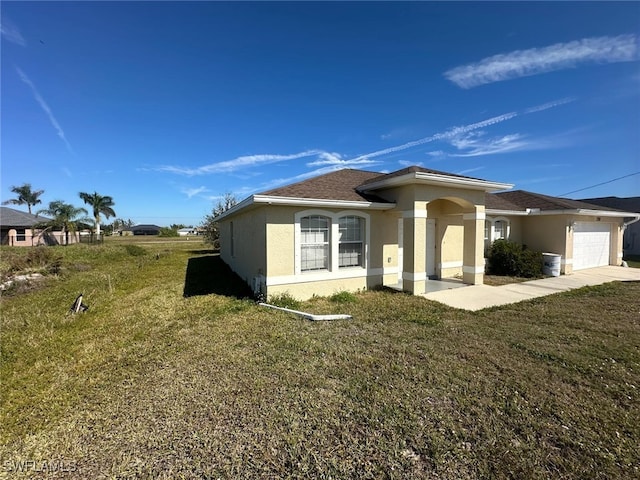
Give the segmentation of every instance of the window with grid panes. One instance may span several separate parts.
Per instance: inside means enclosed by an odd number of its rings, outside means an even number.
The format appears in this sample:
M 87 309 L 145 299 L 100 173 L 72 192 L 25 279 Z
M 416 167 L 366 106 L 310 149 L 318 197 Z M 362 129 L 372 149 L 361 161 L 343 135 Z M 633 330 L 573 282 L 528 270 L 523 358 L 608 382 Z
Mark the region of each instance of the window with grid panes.
M 312 216 L 303 217 L 300 222 L 301 232 L 301 271 L 325 270 L 329 268 L 330 234 L 330 218 L 318 215 L 310 215 Z
M 363 218 L 355 216 L 345 216 L 338 219 L 339 229 L 339 246 L 338 250 L 339 262 L 339 268 L 345 267 L 364 266 L 363 259 L 363 251 L 364 247 L 363 236 Z

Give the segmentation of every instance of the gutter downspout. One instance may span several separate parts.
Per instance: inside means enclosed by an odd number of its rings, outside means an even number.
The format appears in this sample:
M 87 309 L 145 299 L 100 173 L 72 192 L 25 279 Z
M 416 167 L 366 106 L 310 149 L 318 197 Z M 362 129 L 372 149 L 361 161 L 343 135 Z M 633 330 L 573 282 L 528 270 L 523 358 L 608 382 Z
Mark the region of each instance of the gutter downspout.
M 624 232 L 628 226 L 639 221 L 640 221 L 640 214 L 634 217 L 634 219 L 628 222 L 624 222 L 622 228 L 624 234 Z
M 622 229 L 622 234 L 624 237 L 624 231 L 625 233 L 627 227 L 639 221 L 640 219 L 640 215 L 636 215 L 631 221 L 627 222 L 623 222 Z M 627 267 L 627 263 L 623 260 L 622 261 L 622 266 Z M 623 243 L 623 251 L 624 249 L 624 241 Z
M 314 321 L 329 320 L 341 320 L 352 319 L 351 315 L 342 314 L 330 315 L 315 315 L 304 312 L 286 308 L 260 302 L 259 305 L 293 314 L 298 315 L 308 320 Z

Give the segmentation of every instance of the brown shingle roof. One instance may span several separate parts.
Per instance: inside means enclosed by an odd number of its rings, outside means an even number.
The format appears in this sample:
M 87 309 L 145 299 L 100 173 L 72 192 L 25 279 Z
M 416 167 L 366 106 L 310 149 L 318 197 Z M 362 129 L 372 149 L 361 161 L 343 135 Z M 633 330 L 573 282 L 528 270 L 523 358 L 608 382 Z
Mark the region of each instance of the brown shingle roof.
M 525 208 L 519 206 L 511 202 L 500 194 L 492 193 L 485 193 L 485 205 L 486 209 L 500 210 L 515 211 L 525 211 Z
M 615 211 L 615 209 L 594 205 L 579 201 L 558 197 L 554 197 L 522 190 L 517 190 L 493 194 L 487 197 L 494 196 L 498 199 L 491 199 L 487 204 L 487 208 L 508 209 L 508 208 L 488 206 L 498 202 L 508 202 L 517 207 L 516 210 L 535 209 L 540 209 L 541 211 L 558 210 L 574 210 L 578 209 L 601 210 L 606 210 Z
M 372 178 L 380 177 L 380 173 L 351 169 L 343 169 L 315 177 L 299 182 L 260 193 L 260 195 L 281 197 L 351 201 L 360 201 L 390 203 L 373 195 L 365 194 L 357 191 L 356 188 L 364 182 Z

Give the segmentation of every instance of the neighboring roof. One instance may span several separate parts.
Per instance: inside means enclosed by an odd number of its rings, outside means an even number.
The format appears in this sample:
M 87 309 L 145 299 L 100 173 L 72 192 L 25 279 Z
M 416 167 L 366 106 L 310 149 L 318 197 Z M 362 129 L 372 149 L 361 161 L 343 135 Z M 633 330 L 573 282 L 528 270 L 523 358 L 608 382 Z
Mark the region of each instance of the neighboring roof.
M 130 231 L 143 230 L 161 230 L 161 227 L 151 224 L 140 224 L 134 226 L 130 228 Z
M 374 172 L 352 169 L 342 169 L 295 183 L 260 193 L 264 196 L 316 199 L 336 200 L 345 201 L 355 201 L 378 202 L 386 203 L 386 201 L 375 196 L 359 192 L 356 188 L 371 179 L 379 178 L 382 175 L 378 172 Z
M 45 222 L 52 220 L 46 217 L 38 216 L 22 211 L 6 207 L 0 207 L 0 225 L 3 227 L 31 227 L 34 225 Z
M 603 197 L 584 199 L 579 200 L 581 201 L 596 205 L 631 212 L 635 212 L 640 213 L 640 197 L 632 197 L 622 198 L 609 196 L 611 197 Z
M 493 210 L 530 211 L 535 210 L 542 212 L 561 211 L 569 210 L 574 211 L 596 211 L 602 213 L 620 213 L 622 217 L 631 212 L 602 206 L 596 205 L 582 201 L 550 196 L 521 190 L 516 190 L 486 195 L 486 209 Z

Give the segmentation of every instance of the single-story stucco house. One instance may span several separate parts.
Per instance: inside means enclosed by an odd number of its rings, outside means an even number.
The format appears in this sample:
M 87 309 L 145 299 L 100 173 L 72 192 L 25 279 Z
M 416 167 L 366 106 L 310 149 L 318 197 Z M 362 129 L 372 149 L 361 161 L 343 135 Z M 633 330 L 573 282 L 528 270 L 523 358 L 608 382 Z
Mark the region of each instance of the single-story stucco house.
M 383 285 L 396 287 L 415 294 L 424 294 L 429 279 L 461 278 L 465 284 L 482 284 L 485 266 L 484 251 L 491 241 L 502 238 L 525 244 L 532 249 L 562 255 L 562 273 L 602 265 L 620 265 L 622 258 L 622 233 L 625 225 L 640 218 L 638 214 L 617 211 L 580 202 L 522 191 L 507 191 L 512 185 L 413 166 L 387 174 L 351 169 L 344 169 L 250 196 L 216 218 L 219 228 L 222 260 L 257 292 L 268 297 L 286 292 L 297 298 L 305 299 L 315 295 L 330 295 L 339 291 L 355 291 Z
M 7 207 L 0 207 L 0 241 L 2 245 L 21 246 L 54 245 L 69 243 L 75 243 L 79 241 L 79 237 L 77 232 L 70 232 L 66 235 L 58 229 L 43 229 L 41 225 L 51 220 L 50 218 L 39 216 L 26 212 Z
M 628 212 L 640 213 L 640 197 L 628 197 L 624 198 L 618 197 L 600 197 L 596 198 L 582 199 L 581 201 L 596 205 Z M 640 221 L 630 225 L 625 229 L 623 239 L 623 252 L 625 256 L 640 256 Z

